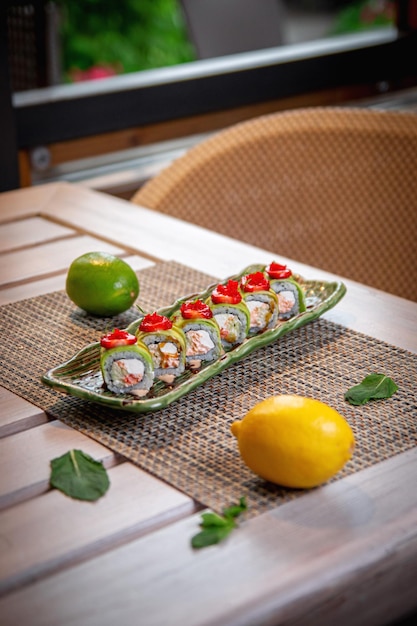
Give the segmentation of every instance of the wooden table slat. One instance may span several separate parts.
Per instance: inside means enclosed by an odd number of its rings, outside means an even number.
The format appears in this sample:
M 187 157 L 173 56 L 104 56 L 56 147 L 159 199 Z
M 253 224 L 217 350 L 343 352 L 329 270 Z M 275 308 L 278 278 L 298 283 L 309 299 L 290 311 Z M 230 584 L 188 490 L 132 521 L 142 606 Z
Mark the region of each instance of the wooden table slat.
M 116 619 L 127 626 L 145 623 L 154 626 L 165 626 L 168 615 L 170 625 L 266 625 L 288 623 L 329 626 L 382 624 L 410 609 L 415 601 L 416 560 L 406 559 L 406 543 L 417 541 L 417 492 L 409 488 L 417 479 L 416 451 L 411 451 L 320 489 L 254 519 L 234 532 L 224 544 L 194 552 L 190 546 L 190 538 L 198 529 L 199 516 L 193 516 L 10 595 L 0 601 L 5 626 L 29 623 L 33 626 L 82 624 L 92 626 L 114 623 Z M 47 611 L 33 611 L 40 601 Z M 380 497 L 382 492 L 390 493 L 390 498 Z M 402 558 L 409 567 L 401 567 Z M 387 583 L 391 593 L 385 594 Z
M 191 514 L 196 510 L 193 500 L 129 463 L 123 463 L 109 470 L 110 488 L 103 498 L 94 503 L 72 500 L 55 489 L 42 496 L 22 503 L 0 513 L 2 544 L 0 564 L 0 595 L 35 578 L 46 575 L 126 541 L 135 538 L 155 528 Z
M 7 436 L 18 432 L 23 431 L 43 423 L 47 422 L 47 416 L 42 410 L 0 386 L 0 404 L 2 408 L 0 415 L 0 437 Z
M 61 272 L 63 273 L 39 280 L 32 278 L 28 278 L 26 282 L 19 284 L 1 288 L 0 285 L 0 306 L 25 299 L 34 297 L 61 290 L 65 288 L 65 284 L 67 272 Z
M 103 462 L 106 467 L 110 467 L 117 462 L 117 456 L 105 447 L 79 432 L 66 426 L 58 421 L 53 421 L 0 440 L 0 510 L 17 503 L 43 493 L 49 489 L 50 461 L 72 449 L 80 449 L 94 458 Z
M 6 253 L 2 257 L 2 263 L 0 269 L 0 285 L 11 283 L 65 270 L 75 258 L 87 252 L 98 250 L 108 252 L 117 255 L 123 253 L 123 249 L 89 236 L 81 236 L 62 241 L 47 243 L 33 248 Z
M 2 193 L 0 197 L 0 223 L 8 222 L 21 217 L 26 217 L 42 215 L 43 209 L 48 206 L 53 206 L 54 202 L 54 197 L 61 187 L 61 183 L 53 183 L 31 188 L 15 190 Z
M 72 236 L 76 234 L 76 231 L 39 217 L 34 217 L 0 225 L 0 249 L 3 253 L 14 249 L 37 244 L 59 238 Z
M 8 287 L 0 288 L 0 306 L 6 304 L 28 298 L 30 298 L 65 289 L 67 271 L 63 271 L 62 273 L 51 277 L 39 280 L 32 279 L 28 282 Z M 137 255 L 122 257 L 135 271 L 149 267 L 153 265 L 151 261 Z

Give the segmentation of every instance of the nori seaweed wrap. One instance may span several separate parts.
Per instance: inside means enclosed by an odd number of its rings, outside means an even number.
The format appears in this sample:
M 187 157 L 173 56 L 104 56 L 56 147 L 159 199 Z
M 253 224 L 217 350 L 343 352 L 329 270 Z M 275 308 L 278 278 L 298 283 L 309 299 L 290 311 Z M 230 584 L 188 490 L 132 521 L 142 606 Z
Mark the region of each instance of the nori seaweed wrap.
M 222 345 L 225 351 L 228 351 L 240 344 L 247 338 L 250 325 L 250 315 L 247 307 L 243 300 L 238 288 L 238 281 L 230 280 L 225 284 L 219 284 L 213 291 L 210 297 L 207 301 L 219 326 Z
M 220 355 L 224 352 L 221 341 L 220 330 L 218 325 L 213 316 L 213 312 L 208 305 L 200 300 L 184 302 L 181 306 L 179 312 L 175 315 L 174 320 L 175 324 L 183 330 L 186 340 L 186 364 L 192 369 L 198 369 L 205 362 L 210 362 L 218 359 Z
M 177 377 L 184 372 L 185 367 L 186 349 L 186 342 L 184 334 L 181 329 L 175 326 L 171 320 L 155 312 L 151 314 L 145 315 L 140 324 L 136 335 L 139 340 L 146 344 L 152 356 L 155 378 L 159 379 L 168 384 L 172 384 Z
M 130 393 L 139 397 L 146 396 L 153 383 L 154 377 L 152 357 L 147 347 L 134 336 L 125 331 L 115 330 L 101 339 L 100 360 L 100 365 L 104 382 L 107 388 L 112 392 L 118 394 Z
M 304 293 L 301 287 L 294 278 L 290 269 L 283 265 L 274 262 L 265 268 L 265 272 L 269 279 L 271 288 L 276 292 L 278 299 L 278 306 L 279 310 L 278 317 L 279 320 L 287 320 L 306 310 L 305 297 Z
M 253 336 L 276 326 L 278 318 L 278 298 L 275 292 L 270 288 L 270 284 L 268 280 L 262 272 L 256 272 L 242 277 L 240 284 L 240 289 L 244 300 L 250 312 L 250 326 L 248 336 Z

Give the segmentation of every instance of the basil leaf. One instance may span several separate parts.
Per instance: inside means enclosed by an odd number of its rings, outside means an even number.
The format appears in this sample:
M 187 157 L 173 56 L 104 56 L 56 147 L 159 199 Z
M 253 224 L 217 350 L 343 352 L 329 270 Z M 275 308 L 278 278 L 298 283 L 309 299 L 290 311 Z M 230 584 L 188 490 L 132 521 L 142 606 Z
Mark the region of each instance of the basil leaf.
M 64 494 L 76 499 L 91 501 L 97 500 L 108 490 L 110 483 L 106 470 L 101 462 L 95 460 L 90 456 L 79 450 L 71 450 L 60 457 L 56 458 L 51 461 L 51 468 L 50 485 L 64 493 Z
M 226 538 L 230 533 L 237 526 L 234 520 L 240 514 L 247 509 L 246 500 L 242 496 L 238 504 L 224 509 L 224 516 L 209 512 L 201 514 L 201 520 L 200 525 L 202 530 L 191 538 L 191 544 L 193 548 L 201 548 L 216 544 Z
M 374 373 L 365 377 L 360 384 L 354 386 L 347 391 L 344 396 L 345 400 L 354 405 L 362 405 L 370 400 L 377 399 L 383 399 L 390 398 L 398 389 L 398 387 L 392 379 L 383 374 Z
M 217 526 L 209 528 L 205 528 L 199 533 L 192 537 L 191 544 L 193 548 L 201 548 L 216 544 L 222 541 L 228 536 L 235 525 L 230 523 L 226 525 L 221 527 Z

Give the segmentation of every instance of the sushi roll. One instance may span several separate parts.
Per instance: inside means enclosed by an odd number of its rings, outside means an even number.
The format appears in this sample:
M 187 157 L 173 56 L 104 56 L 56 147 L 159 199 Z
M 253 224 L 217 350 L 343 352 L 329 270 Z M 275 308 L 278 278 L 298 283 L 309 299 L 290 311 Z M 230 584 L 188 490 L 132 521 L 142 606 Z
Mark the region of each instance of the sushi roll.
M 214 318 L 218 324 L 220 331 L 221 341 L 225 352 L 244 342 L 248 334 L 250 325 L 250 316 L 249 311 L 246 305 L 243 301 L 242 296 L 239 290 L 239 282 L 231 279 L 225 284 L 220 284 L 212 291 L 211 295 L 207 301 L 213 313 Z
M 269 281 L 261 271 L 243 276 L 240 282 L 240 289 L 244 300 L 250 312 L 250 326 L 248 335 L 252 336 L 275 327 L 278 319 L 278 298 L 274 290 L 271 289 Z
M 141 397 L 146 395 L 152 386 L 154 378 L 153 365 L 151 354 L 145 345 L 137 340 L 136 336 L 117 328 L 112 332 L 107 334 L 100 339 L 100 366 L 104 382 L 107 388 L 114 393 L 119 394 L 129 393 Z
M 285 265 L 273 262 L 265 268 L 265 272 L 270 282 L 270 286 L 277 293 L 279 310 L 278 317 L 279 320 L 287 320 L 306 310 L 305 296 L 301 287 L 294 278 L 290 269 Z
M 136 335 L 139 341 L 142 341 L 148 348 L 152 356 L 155 378 L 159 379 L 168 384 L 172 384 L 178 376 L 184 372 L 186 355 L 186 342 L 184 334 L 180 328 L 176 327 L 170 319 L 155 312 L 155 313 L 145 315 L 140 324 Z
M 175 322 L 184 333 L 186 340 L 186 364 L 192 369 L 198 369 L 202 366 L 203 362 L 208 362 L 216 360 L 224 351 L 222 346 L 219 327 L 213 316 L 213 313 L 208 304 L 199 300 L 183 302 L 179 312 L 175 318 Z

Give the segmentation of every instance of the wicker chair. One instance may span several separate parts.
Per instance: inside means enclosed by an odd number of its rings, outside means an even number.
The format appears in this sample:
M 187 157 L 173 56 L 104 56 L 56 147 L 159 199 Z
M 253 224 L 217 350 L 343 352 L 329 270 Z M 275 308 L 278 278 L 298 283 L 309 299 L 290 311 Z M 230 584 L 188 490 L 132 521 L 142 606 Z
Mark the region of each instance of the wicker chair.
M 135 203 L 174 216 L 271 251 L 277 261 L 281 255 L 375 287 L 417 302 L 417 116 L 411 113 L 345 108 L 312 108 L 275 113 L 244 122 L 217 133 L 194 147 L 142 187 L 131 199 Z

